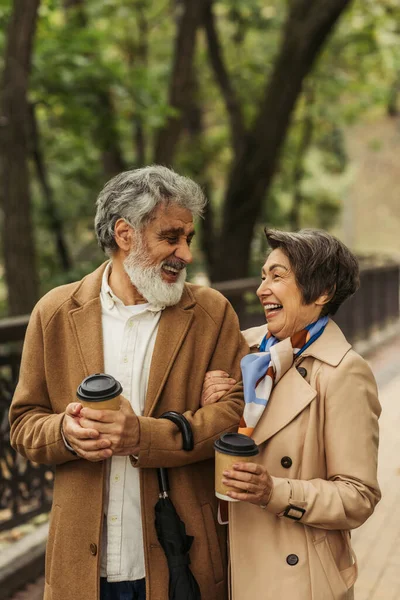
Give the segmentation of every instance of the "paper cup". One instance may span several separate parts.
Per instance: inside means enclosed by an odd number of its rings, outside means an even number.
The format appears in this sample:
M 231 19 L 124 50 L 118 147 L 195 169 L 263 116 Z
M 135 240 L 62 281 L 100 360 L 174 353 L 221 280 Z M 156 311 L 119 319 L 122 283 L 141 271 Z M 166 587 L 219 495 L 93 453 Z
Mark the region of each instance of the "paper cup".
M 238 462 L 254 462 L 254 457 L 259 454 L 259 450 L 253 439 L 240 433 L 225 433 L 214 443 L 215 453 L 215 495 L 220 499 L 232 502 L 239 501 L 226 495 L 228 491 L 238 491 L 237 488 L 233 488 L 225 485 L 222 482 L 224 470 L 231 470 L 232 466 Z
M 120 406 L 122 387 L 120 383 L 111 376 L 106 374 L 98 373 L 85 378 L 78 387 L 77 392 L 77 397 L 82 406 L 98 410 L 118 410 Z

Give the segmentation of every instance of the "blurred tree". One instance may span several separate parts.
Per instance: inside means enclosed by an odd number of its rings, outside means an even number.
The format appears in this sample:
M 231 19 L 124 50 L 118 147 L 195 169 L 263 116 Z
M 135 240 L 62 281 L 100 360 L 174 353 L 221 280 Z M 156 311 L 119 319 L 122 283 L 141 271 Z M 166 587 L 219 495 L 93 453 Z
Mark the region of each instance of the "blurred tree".
M 343 11 L 349 5 L 349 0 L 293 0 L 289 5 L 289 10 L 283 33 L 281 46 L 258 109 L 258 113 L 246 135 L 240 153 L 235 155 L 230 174 L 224 201 L 222 225 L 219 240 L 217 254 L 211 275 L 212 281 L 227 280 L 246 276 L 248 272 L 251 246 L 255 227 L 265 196 L 272 181 L 281 148 L 290 123 L 291 116 L 302 89 L 302 85 L 324 43 Z
M 30 178 L 28 166 L 29 145 L 28 141 L 29 121 L 29 106 L 27 97 L 29 77 L 31 66 L 31 56 L 39 4 L 39 0 L 31 0 L 28 4 L 22 0 L 14 0 L 12 16 L 9 25 L 4 64 L 4 73 L 1 93 L 0 142 L 1 186 L 1 203 L 3 211 L 2 235 L 5 276 L 8 292 L 8 306 L 10 315 L 26 314 L 30 312 L 38 297 L 38 284 L 35 257 L 34 236 L 31 218 Z
M 384 114 L 388 106 L 388 94 L 400 71 L 400 51 L 398 42 L 399 0 L 354 0 L 344 15 L 345 1 L 297 0 L 166 0 L 42 0 L 30 85 L 30 101 L 34 107 L 36 130 L 31 127 L 33 220 L 39 261 L 41 292 L 82 275 L 103 259 L 93 233 L 94 200 L 102 183 L 120 170 L 159 161 L 195 178 L 205 189 L 210 200 L 194 249 L 197 258 L 190 272 L 207 270 L 214 280 L 257 274 L 264 246 L 262 231 L 264 224 L 285 227 L 318 226 L 332 228 L 340 213 L 352 173 L 346 146 L 348 127 L 363 115 Z M 0 0 L 0 62 L 5 58 L 3 31 L 10 15 L 12 0 Z M 54 251 L 61 238 L 70 252 L 69 263 L 75 265 L 60 273 L 60 252 Z

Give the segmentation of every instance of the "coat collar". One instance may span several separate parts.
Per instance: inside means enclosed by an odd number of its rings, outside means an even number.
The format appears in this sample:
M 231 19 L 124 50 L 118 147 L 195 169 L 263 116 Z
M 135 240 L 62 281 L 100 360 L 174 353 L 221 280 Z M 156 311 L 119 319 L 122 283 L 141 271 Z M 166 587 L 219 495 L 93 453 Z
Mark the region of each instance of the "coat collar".
M 273 389 L 270 400 L 253 433 L 253 438 L 258 445 L 269 439 L 288 424 L 316 398 L 317 392 L 299 373 L 296 368 L 291 367 Z M 351 347 L 338 326 L 330 319 L 323 333 L 301 356 L 294 364 L 300 362 L 307 357 L 312 357 L 334 367 L 338 365 Z
M 330 319 L 322 335 L 312 344 L 304 352 L 301 356 L 301 360 L 310 356 L 334 367 L 336 367 L 351 348 L 351 344 L 346 339 L 344 335 L 336 323 Z
M 93 272 L 86 276 L 74 289 L 71 296 L 77 306 L 69 312 L 69 319 L 74 335 L 78 351 L 84 368 L 85 376 L 104 371 L 103 341 L 102 330 L 100 292 L 103 274 L 108 262 L 106 262 Z M 148 416 L 153 413 L 158 399 L 172 367 L 176 356 L 184 340 L 193 318 L 193 307 L 196 303 L 190 284 L 185 284 L 181 300 L 177 305 L 164 309 L 161 317 L 155 346 L 152 359 L 144 414 Z
M 301 356 L 301 360 L 309 356 L 313 357 L 332 366 L 337 366 L 351 347 L 340 329 L 335 322 L 330 319 L 323 333 Z M 250 348 L 258 346 L 267 332 L 267 324 L 249 329 L 243 332 L 245 338 Z

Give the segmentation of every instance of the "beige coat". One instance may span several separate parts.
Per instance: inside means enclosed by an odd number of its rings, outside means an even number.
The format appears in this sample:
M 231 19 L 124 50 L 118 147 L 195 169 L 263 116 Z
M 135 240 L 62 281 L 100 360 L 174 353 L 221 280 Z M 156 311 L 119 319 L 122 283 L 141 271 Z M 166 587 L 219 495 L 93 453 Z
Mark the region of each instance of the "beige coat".
M 155 466 L 170 467 L 171 497 L 189 533 L 195 537 L 190 554 L 192 570 L 199 583 L 203 600 L 224 600 L 226 596 L 226 529 L 216 524 L 216 503 L 213 478 L 213 442 L 223 431 L 236 430 L 243 407 L 243 389 L 239 384 L 219 403 L 199 409 L 203 379 L 208 369 L 224 369 L 240 380 L 240 359 L 249 349 L 240 333 L 236 315 L 226 299 L 216 291 L 187 284 L 179 305 L 164 310 L 161 318 L 151 366 L 144 416 L 140 418 L 140 452 L 142 513 L 148 600 L 168 600 L 168 575 L 166 561 L 154 530 L 154 506 L 158 499 L 158 487 Z M 99 556 L 103 517 L 104 462 L 93 463 L 74 457 L 65 447 L 60 434 L 60 427 L 66 405 L 75 400 L 76 387 L 86 375 L 103 371 L 101 308 L 99 295 L 104 265 L 79 282 L 57 288 L 42 298 L 32 313 L 25 340 L 20 377 L 10 411 L 11 443 L 22 455 L 36 462 L 56 465 L 52 513 L 46 558 L 45 600 L 97 600 L 99 596 Z M 172 422 L 155 419 L 168 409 L 184 413 L 192 425 L 196 446 L 191 453 L 181 451 L 182 439 Z
M 304 352 L 298 364 L 289 369 L 274 389 L 267 408 L 255 430 L 253 436 L 261 451 L 259 459 L 273 477 L 274 489 L 271 500 L 266 509 L 245 503 L 230 504 L 230 545 L 233 600 L 343 600 L 353 598 L 353 587 L 357 574 L 350 545 L 350 530 L 360 526 L 372 513 L 380 497 L 377 475 L 378 419 L 381 410 L 374 378 L 366 362 L 352 350 L 338 327 L 331 320 L 321 337 Z M 260 342 L 265 331 L 264 327 L 246 331 L 246 338 L 250 346 Z M 282 514 L 289 505 L 305 509 L 301 521 L 293 520 Z M 292 516 L 300 516 L 302 512 L 292 511 Z

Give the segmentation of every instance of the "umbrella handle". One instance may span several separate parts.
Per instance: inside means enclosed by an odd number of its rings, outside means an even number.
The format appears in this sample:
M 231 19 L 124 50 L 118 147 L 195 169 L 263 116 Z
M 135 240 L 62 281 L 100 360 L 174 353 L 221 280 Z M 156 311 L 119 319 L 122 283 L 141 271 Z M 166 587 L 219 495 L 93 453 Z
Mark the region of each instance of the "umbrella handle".
M 168 497 L 168 493 L 170 489 L 169 486 L 168 472 L 166 468 L 158 468 L 157 470 L 157 474 L 160 493 L 160 497 Z
M 162 414 L 160 418 L 164 418 L 169 420 L 179 427 L 183 440 L 182 449 L 186 451 L 192 451 L 194 446 L 194 441 L 192 429 L 190 424 L 186 418 L 181 414 L 174 411 L 169 411 Z

